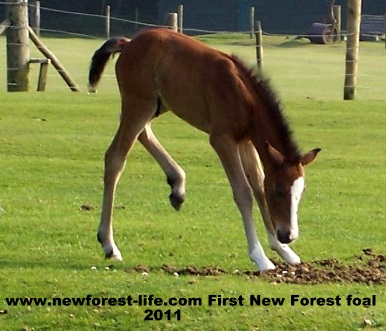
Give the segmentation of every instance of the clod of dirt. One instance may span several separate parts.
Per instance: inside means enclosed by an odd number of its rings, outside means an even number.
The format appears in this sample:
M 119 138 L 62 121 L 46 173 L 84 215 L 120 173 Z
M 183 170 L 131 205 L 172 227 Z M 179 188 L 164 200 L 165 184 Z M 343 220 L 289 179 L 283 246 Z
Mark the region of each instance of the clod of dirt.
M 132 268 L 133 270 L 131 271 L 134 271 L 140 273 L 149 273 L 151 270 L 151 268 L 146 266 L 139 265 L 137 266 Z M 128 268 L 126 271 L 126 272 L 130 271 Z
M 83 211 L 90 211 L 95 209 L 95 208 L 94 206 L 87 204 L 83 204 L 85 205 L 80 206 L 80 209 Z

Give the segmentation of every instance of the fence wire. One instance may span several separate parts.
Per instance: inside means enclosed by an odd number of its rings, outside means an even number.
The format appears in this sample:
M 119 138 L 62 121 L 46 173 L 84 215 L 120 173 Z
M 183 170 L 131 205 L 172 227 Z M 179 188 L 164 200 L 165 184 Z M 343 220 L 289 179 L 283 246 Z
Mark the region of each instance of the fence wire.
M 52 36 L 60 38 L 74 38 L 94 40 L 100 40 L 105 38 L 105 32 L 106 16 L 98 14 L 75 12 L 44 7 L 40 7 L 41 13 L 41 31 L 43 39 Z M 312 72 L 313 64 L 310 59 L 309 71 L 307 71 L 308 64 L 296 59 L 296 56 L 291 58 L 290 67 L 304 68 L 293 78 L 312 83 L 322 80 L 330 80 L 331 89 L 339 88 L 337 95 L 341 96 L 343 90 L 345 51 L 344 43 L 336 43 L 336 45 L 329 45 L 333 52 L 341 55 L 341 63 L 332 63 L 330 59 L 323 60 L 319 64 L 322 69 L 317 72 Z M 386 70 L 378 68 L 366 71 L 363 75 L 360 69 L 357 88 L 366 92 L 370 90 L 376 94 L 381 94 L 386 88 Z M 164 27 L 166 26 L 140 21 L 111 16 L 110 21 L 111 35 L 123 35 L 130 36 L 140 29 L 150 27 Z M 265 50 L 274 49 L 273 56 L 280 58 L 280 53 L 287 57 L 286 43 L 293 43 L 292 47 L 295 53 L 299 45 L 305 45 L 306 41 L 299 41 L 296 37 L 288 33 L 281 34 L 263 31 L 264 38 L 282 38 L 282 52 L 277 53 L 280 47 L 268 43 L 263 46 Z M 252 37 L 250 42 L 241 42 L 236 45 L 227 45 L 226 48 L 231 48 L 233 52 L 250 59 L 254 59 L 255 46 Z M 196 28 L 184 28 L 184 32 L 191 34 L 227 34 L 236 36 L 245 35 L 250 35 L 252 31 L 229 31 L 211 30 Z M 57 79 L 58 74 L 53 70 L 49 70 L 47 89 L 59 90 L 68 89 L 65 83 Z M 71 70 L 71 63 L 65 64 L 74 79 L 82 86 L 86 86 L 88 62 L 86 63 L 84 72 L 80 73 L 76 70 Z M 53 51 L 61 54 L 64 58 L 68 57 L 77 62 L 76 58 L 85 54 L 75 54 L 69 49 L 61 49 L 60 42 L 53 46 Z M 13 69 L 5 67 L 5 42 L 0 48 L 2 58 L 0 62 L 0 71 L 5 72 Z M 265 52 L 264 62 L 268 67 L 267 71 L 271 72 L 280 78 L 280 72 L 274 68 L 270 68 L 270 60 Z M 107 73 L 103 79 L 111 84 L 115 84 L 115 75 Z M 64 21 L 71 22 L 71 30 L 65 29 L 59 24 Z M 372 53 L 366 55 L 366 51 L 360 49 L 360 55 L 371 57 Z M 382 45 L 378 43 L 380 51 L 386 57 L 386 53 Z M 32 72 L 37 71 L 39 66 L 31 65 Z M 305 39 L 311 35 L 301 35 L 298 39 Z M 0 1 L 0 7 L 9 4 Z M 36 50 L 32 50 L 32 54 L 38 54 Z M 371 58 L 366 60 L 371 63 Z

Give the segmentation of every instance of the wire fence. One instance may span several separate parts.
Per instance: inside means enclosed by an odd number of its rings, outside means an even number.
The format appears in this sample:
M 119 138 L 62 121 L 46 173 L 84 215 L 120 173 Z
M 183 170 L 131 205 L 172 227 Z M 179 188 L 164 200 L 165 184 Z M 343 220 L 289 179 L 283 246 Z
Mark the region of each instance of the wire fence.
M 287 95 L 296 95 L 308 97 L 313 97 L 313 93 L 296 86 L 310 86 L 314 84 L 321 84 L 320 91 L 317 96 L 324 94 L 340 100 L 343 92 L 344 69 L 346 49 L 344 41 L 329 45 L 311 46 L 309 40 L 288 34 L 270 33 L 264 30 L 264 68 L 273 79 L 274 83 Z M 75 81 L 82 87 L 86 86 L 88 65 L 93 52 L 101 43 L 105 37 L 106 29 L 106 15 L 67 11 L 44 7 L 40 7 L 41 13 L 41 23 L 40 32 L 45 43 L 61 60 Z M 383 96 L 386 86 L 386 69 L 376 64 L 381 63 L 386 55 L 383 43 L 378 42 L 360 50 L 360 63 L 358 81 L 358 93 L 367 93 L 371 92 L 372 96 Z M 214 47 L 237 54 L 253 66 L 256 56 L 254 39 L 249 37 L 251 31 L 222 31 L 201 29 L 198 27 L 183 29 L 190 34 L 224 34 L 233 35 L 233 41 L 228 43 L 226 37 L 223 44 L 215 42 Z M 146 22 L 115 17 L 110 17 L 111 34 L 131 36 L 135 32 L 144 28 L 164 26 Z M 47 90 L 62 90 L 67 89 L 66 85 L 58 78 L 58 74 L 53 70 L 49 70 Z M 4 40 L 0 45 L 0 71 L 6 74 L 6 44 Z M 103 78 L 106 85 L 115 86 L 115 76 L 112 70 L 108 70 Z M 302 54 L 303 47 L 313 47 L 314 57 L 309 59 Z M 38 70 L 38 66 L 31 65 L 31 81 L 35 81 Z M 62 38 L 75 39 L 73 47 L 68 48 L 68 43 L 60 40 Z M 64 29 L 60 23 L 64 21 L 71 22 L 71 29 Z M 31 56 L 39 56 L 39 52 L 31 46 Z M 203 36 L 204 41 L 210 40 L 211 36 Z M 78 69 L 80 65 L 85 69 L 81 73 Z M 0 81 L 5 81 L 4 75 L 0 75 Z M 0 7 L 8 4 L 4 2 L 0 2 Z M 287 76 L 293 77 L 289 83 Z

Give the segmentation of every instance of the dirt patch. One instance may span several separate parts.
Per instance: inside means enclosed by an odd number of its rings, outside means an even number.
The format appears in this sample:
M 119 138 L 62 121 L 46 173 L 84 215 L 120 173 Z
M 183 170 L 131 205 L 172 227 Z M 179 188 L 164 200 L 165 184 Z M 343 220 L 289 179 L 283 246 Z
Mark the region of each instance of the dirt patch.
M 163 265 L 162 268 L 163 271 L 176 275 L 185 275 L 206 276 L 217 276 L 228 273 L 225 270 L 217 267 L 209 267 L 199 268 L 195 267 L 177 268 L 171 266 L 165 265 Z
M 218 267 L 206 267 L 200 268 L 192 266 L 179 268 L 167 265 L 164 265 L 160 268 L 155 268 L 144 266 L 138 266 L 126 269 L 125 272 L 136 272 L 148 274 L 153 271 L 159 270 L 177 276 L 181 275 L 202 276 L 220 276 L 226 274 L 240 275 L 246 277 L 258 277 L 274 283 L 309 284 L 317 284 L 333 282 L 352 283 L 364 283 L 369 285 L 376 284 L 386 284 L 386 255 L 376 254 L 370 248 L 366 248 L 360 255 L 355 255 L 355 262 L 352 266 L 343 264 L 336 259 L 317 260 L 310 263 L 304 262 L 298 265 L 293 266 L 286 263 L 278 263 L 274 261 L 277 269 L 264 272 L 255 270 L 251 271 L 237 271 L 230 272 Z
M 360 256 L 354 265 L 344 265 L 335 259 L 331 259 L 316 261 L 312 263 L 302 263 L 296 266 L 292 266 L 284 263 L 278 264 L 276 269 L 268 272 L 261 273 L 260 277 L 278 283 L 309 284 L 316 284 L 332 282 L 344 282 L 372 284 L 386 284 L 386 255 L 372 255 L 365 258 Z

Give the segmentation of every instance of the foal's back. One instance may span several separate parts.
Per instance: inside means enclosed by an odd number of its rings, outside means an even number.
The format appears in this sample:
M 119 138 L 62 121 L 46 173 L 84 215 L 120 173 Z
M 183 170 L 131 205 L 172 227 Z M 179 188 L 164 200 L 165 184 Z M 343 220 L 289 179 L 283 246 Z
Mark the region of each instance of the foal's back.
M 246 132 L 250 118 L 246 118 L 252 102 L 250 92 L 244 82 L 233 58 L 226 54 L 213 49 L 190 37 L 164 29 L 152 29 L 140 33 L 123 49 L 116 68 L 117 76 L 122 96 L 128 95 L 145 98 L 156 98 L 161 97 L 163 103 L 178 116 L 199 129 L 208 133 L 214 130 L 226 130 L 241 132 Z

